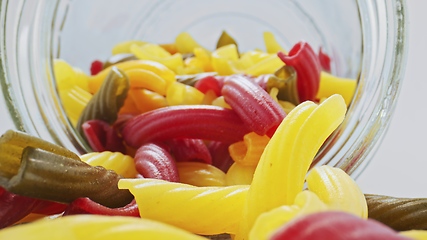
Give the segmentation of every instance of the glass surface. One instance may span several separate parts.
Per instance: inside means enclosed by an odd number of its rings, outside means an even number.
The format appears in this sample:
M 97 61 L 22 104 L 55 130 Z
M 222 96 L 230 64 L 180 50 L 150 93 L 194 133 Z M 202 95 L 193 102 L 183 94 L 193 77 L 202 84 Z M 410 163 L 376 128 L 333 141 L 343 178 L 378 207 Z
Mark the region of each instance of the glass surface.
M 63 58 L 71 64 L 87 72 L 93 59 L 107 59 L 113 45 L 124 40 L 135 39 L 158 43 L 172 42 L 179 32 L 187 31 L 206 48 L 213 49 L 220 32 L 224 29 L 237 40 L 242 51 L 263 47 L 262 32 L 271 31 L 285 48 L 289 49 L 297 42 L 303 40 L 308 42 L 316 49 L 321 48 L 332 57 L 332 72 L 340 77 L 358 78 L 359 84 L 354 100 L 342 125 L 329 139 L 315 160 L 316 164 L 327 164 L 341 167 L 353 176 L 357 176 L 372 156 L 387 128 L 399 92 L 403 70 L 406 60 L 406 28 L 405 1 L 370 1 L 330 0 L 326 1 L 306 0 L 293 1 L 275 0 L 263 1 L 247 0 L 225 1 L 170 0 L 160 1 L 125 0 L 108 1 L 100 0 L 87 1 L 83 0 L 65 1 L 46 0 L 38 1 L 1 1 L 1 18 L 2 28 L 0 46 L 2 62 L 0 72 L 3 97 L 0 103 L 10 112 L 6 117 L 14 121 L 14 128 L 28 132 L 64 146 L 76 152 L 85 152 L 86 148 L 67 119 L 58 98 L 52 70 L 52 58 Z

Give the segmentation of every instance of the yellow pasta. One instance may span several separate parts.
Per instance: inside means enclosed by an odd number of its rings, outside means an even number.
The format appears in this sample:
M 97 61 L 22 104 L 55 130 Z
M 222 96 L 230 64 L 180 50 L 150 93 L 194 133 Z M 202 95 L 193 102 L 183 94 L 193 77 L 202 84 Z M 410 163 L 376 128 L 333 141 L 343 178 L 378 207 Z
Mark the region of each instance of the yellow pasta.
M 357 81 L 355 79 L 341 78 L 322 71 L 320 80 L 319 89 L 316 97 L 317 99 L 326 98 L 334 94 L 338 94 L 342 95 L 348 107 L 350 103 L 356 90 L 357 85 Z
M 227 103 L 225 101 L 223 96 L 220 96 L 218 97 L 212 101 L 212 105 L 221 107 L 231 109 L 231 106 Z
M 402 231 L 398 233 L 401 235 L 415 240 L 426 240 L 427 238 L 427 230 L 410 230 L 406 231 Z
M 226 185 L 230 186 L 233 185 L 250 185 L 252 182 L 254 171 L 255 173 L 256 166 L 244 166 L 238 163 L 233 163 L 227 172 L 225 177 L 226 181 Z
M 107 169 L 114 170 L 118 174 L 126 178 L 132 178 L 136 176 L 137 172 L 135 168 L 134 159 L 127 155 L 117 152 L 103 151 L 105 152 L 98 152 L 88 153 L 80 156 L 81 160 L 87 163 L 92 166 L 102 166 Z
M 166 97 L 167 103 L 172 106 L 173 105 L 192 105 L 201 104 L 204 98 L 204 94 L 194 87 L 182 83 L 176 82 L 175 82 L 168 86 Z
M 348 212 L 363 218 L 368 218 L 368 210 L 365 197 L 361 190 L 350 176 L 341 169 L 325 165 L 320 167 L 313 168 L 308 174 L 306 178 L 308 189 L 317 194 L 322 201 L 326 203 L 332 210 L 336 210 Z
M 201 187 L 208 186 L 225 186 L 225 173 L 219 169 L 210 164 L 203 163 L 199 162 L 178 162 L 176 163 L 179 175 L 180 181 L 182 183 L 188 184 Z
M 152 110 L 159 108 L 168 106 L 168 104 L 166 98 L 160 94 L 146 89 L 129 89 L 128 94 L 139 113 L 143 113 Z
M 318 106 L 314 103 L 309 101 L 304 102 L 298 105 L 281 123 L 265 149 L 255 172 L 244 211 L 244 215 L 236 239 L 246 239 L 250 229 L 258 216 L 263 213 L 279 206 L 291 204 L 299 192 L 303 190 L 304 178 L 315 155 L 327 137 L 337 128 L 344 118 L 347 107 L 343 99 L 340 95 L 333 95 Z
M 120 189 L 129 189 L 136 199 L 141 217 L 167 223 L 194 233 L 205 235 L 211 235 L 223 233 L 235 233 L 237 229 L 239 221 L 241 221 L 243 206 L 247 196 L 248 186 L 210 187 L 197 187 L 180 183 L 175 183 L 154 179 L 121 179 L 118 185 Z
M 247 166 L 255 166 L 257 165 L 266 145 L 267 145 L 270 139 L 268 136 L 261 136 L 253 132 L 250 132 L 244 136 L 244 140 L 230 145 L 229 149 L 230 155 L 234 161 L 242 165 Z
M 178 68 L 184 68 L 184 63 L 183 59 L 182 54 L 176 53 L 172 55 L 162 47 L 156 44 L 150 44 L 148 43 L 141 46 L 135 45 L 131 45 L 130 50 L 138 59 L 145 60 L 150 60 L 158 62 L 164 65 L 176 73 Z
M 167 224 L 151 220 L 132 217 L 114 216 L 86 215 L 73 215 L 52 219 L 44 219 L 36 221 L 30 224 L 24 224 L 4 229 L 0 231 L 0 239 L 15 239 L 38 240 L 111 240 L 124 239 L 129 240 L 152 239 L 196 240 L 206 239 L 204 238 Z
M 265 240 L 269 239 L 270 235 L 276 231 L 279 228 L 294 218 L 297 217 L 308 214 L 328 210 L 328 206 L 314 193 L 310 191 L 306 190 L 301 192 L 296 196 L 295 201 L 292 205 L 284 205 L 271 210 L 260 215 L 257 219 L 253 227 L 250 232 L 249 239 L 258 240 Z
M 203 49 L 203 48 L 189 33 L 185 32 L 180 32 L 182 33 L 178 34 L 175 40 L 175 44 L 177 48 L 178 52 L 183 53 L 181 54 L 192 53 L 195 49 L 199 48 Z
M 67 115 L 73 126 L 76 126 L 78 120 L 86 106 L 92 98 L 92 94 L 91 94 L 83 89 L 76 85 L 68 89 L 64 89 L 59 91 L 60 99 L 61 97 L 61 102 Z
M 132 69 L 125 71 L 125 72 L 129 79 L 130 83 L 130 88 L 142 88 L 150 90 L 156 92 L 161 95 L 165 95 L 166 93 L 166 88 L 167 84 L 166 80 L 165 80 L 155 73 L 152 72 L 144 69 Z
M 268 53 L 275 54 L 280 51 L 281 52 L 287 53 L 280 45 L 275 38 L 275 36 L 270 32 L 264 32 L 263 34 L 264 42 L 267 54 Z
M 146 44 L 147 42 L 142 41 L 138 40 L 130 40 L 126 41 L 120 42 L 119 43 L 112 47 L 112 55 L 122 54 L 131 53 L 130 47 L 133 45 L 142 46 Z

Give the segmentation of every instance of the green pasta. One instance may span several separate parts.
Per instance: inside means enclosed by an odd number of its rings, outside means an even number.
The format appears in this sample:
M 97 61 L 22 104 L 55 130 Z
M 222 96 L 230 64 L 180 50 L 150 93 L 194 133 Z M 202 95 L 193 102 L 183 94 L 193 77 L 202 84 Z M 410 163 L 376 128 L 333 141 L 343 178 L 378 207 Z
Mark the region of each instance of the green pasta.
M 287 101 L 292 103 L 297 106 L 300 102 L 298 95 L 298 92 L 296 82 L 296 72 L 294 68 L 290 66 L 284 66 L 273 74 L 262 76 L 268 78 L 266 82 L 266 89 L 269 93 L 273 86 L 279 90 L 277 98 L 283 101 Z
M 225 31 L 222 31 L 222 33 L 220 37 L 217 42 L 217 46 L 216 47 L 217 49 L 223 46 L 230 45 L 228 44 L 233 44 L 237 47 L 235 48 L 238 49 L 238 45 L 236 41 Z
M 176 78 L 177 82 L 179 82 L 194 87 L 196 82 L 206 77 L 212 76 L 216 76 L 219 75 L 215 72 L 206 72 L 202 73 L 195 74 L 181 75 L 177 75 Z
M 81 161 L 59 155 L 43 150 L 30 147 L 26 147 L 23 151 L 22 160 L 19 168 L 17 174 L 10 178 L 8 182 L 2 187 L 13 193 L 25 196 L 59 202 L 69 203 L 78 198 L 87 197 L 98 203 L 108 207 L 121 207 L 129 203 L 133 198 L 129 191 L 119 190 L 117 185 L 121 177 L 112 170 L 107 170 L 101 166 L 93 167 Z
M 85 108 L 82 113 L 78 121 L 77 125 L 77 129 L 80 134 L 84 136 L 81 125 L 86 121 L 95 119 L 104 121 L 110 124 L 114 123 L 116 121 L 118 112 L 123 105 L 129 89 L 130 87 L 129 79 L 123 71 L 113 66 L 100 88 L 94 95 Z
M 368 217 L 376 220 L 398 231 L 415 230 L 427 230 L 427 198 L 398 198 L 386 196 L 369 194 L 364 194 L 367 201 L 368 209 Z
M 128 53 L 120 53 L 122 54 L 117 54 L 110 57 L 103 65 L 103 69 L 108 68 L 108 67 L 116 64 L 119 63 L 131 60 L 137 60 L 137 59 L 134 54 Z

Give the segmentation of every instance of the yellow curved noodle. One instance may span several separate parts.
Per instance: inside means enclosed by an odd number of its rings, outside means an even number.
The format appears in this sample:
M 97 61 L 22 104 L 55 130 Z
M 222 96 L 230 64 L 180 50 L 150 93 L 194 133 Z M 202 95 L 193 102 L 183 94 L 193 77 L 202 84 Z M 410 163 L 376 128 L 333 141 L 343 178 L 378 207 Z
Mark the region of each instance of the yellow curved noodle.
M 266 145 L 267 145 L 270 139 L 268 136 L 261 136 L 253 132 L 250 132 L 244 136 L 243 141 L 237 142 L 230 145 L 229 149 L 230 155 L 234 161 L 242 165 L 247 166 L 255 166 L 257 165 Z
M 76 85 L 70 88 L 61 90 L 60 89 L 59 93 L 61 100 L 61 102 L 67 115 L 73 126 L 76 126 L 78 120 L 86 106 L 92 97 L 92 94 L 91 94 L 83 89 Z
M 211 57 L 211 61 L 213 69 L 216 72 L 220 75 L 230 75 L 236 73 L 237 73 L 237 71 L 234 66 L 234 64 L 239 58 L 239 54 L 236 45 L 232 44 L 230 44 L 221 47 L 212 52 Z
M 186 231 L 163 223 L 150 220 L 132 217 L 87 215 L 73 215 L 51 219 L 45 219 L 26 224 L 16 226 L 0 230 L 0 239 L 14 239 L 37 240 L 114 240 L 121 239 L 132 240 L 149 239 L 200 240 L 205 238 L 190 233 Z
M 176 163 L 179 175 L 180 181 L 182 183 L 188 184 L 201 187 L 208 186 L 225 186 L 225 173 L 219 169 L 214 166 L 213 165 L 199 162 L 178 162 Z
M 325 140 L 340 124 L 344 118 L 346 110 L 346 105 L 343 99 L 340 95 L 333 95 L 327 99 L 318 106 L 315 103 L 307 101 L 300 104 L 286 116 L 278 128 L 265 149 L 255 172 L 248 196 L 248 200 L 244 209 L 244 215 L 239 232 L 236 236 L 236 239 L 246 239 L 250 229 L 258 216 L 262 213 L 282 205 L 287 205 L 292 203 L 298 193 L 302 191 L 306 173 L 315 155 Z
M 410 230 L 406 231 L 402 231 L 398 233 L 401 235 L 415 240 L 426 240 L 427 238 L 427 230 Z
M 253 227 L 250 232 L 249 239 L 252 240 L 265 240 L 269 239 L 270 235 L 285 224 L 294 218 L 297 217 L 308 214 L 328 210 L 328 206 L 314 193 L 310 191 L 306 190 L 301 192 L 296 196 L 295 201 L 293 205 L 284 205 L 262 214 L 258 217 Z
M 228 233 L 232 234 L 236 232 L 238 224 L 241 219 L 244 202 L 246 198 L 249 186 L 209 187 L 198 187 L 180 183 L 176 183 L 153 179 L 121 179 L 118 185 L 120 189 L 129 189 L 136 199 L 141 217 L 167 223 L 194 233 L 205 235 L 211 235 L 223 233 Z
M 131 53 L 130 47 L 133 45 L 142 46 L 148 43 L 143 41 L 137 40 L 130 40 L 126 41 L 120 42 L 113 46 L 112 51 L 112 55 L 121 54 Z
M 233 185 L 250 185 L 252 182 L 254 171 L 255 173 L 256 166 L 244 166 L 238 163 L 233 163 L 226 173 L 226 185 L 230 186 Z
M 142 69 L 150 71 L 156 74 L 166 81 L 168 85 L 169 84 L 176 81 L 176 76 L 174 72 L 164 65 L 158 62 L 149 60 L 131 60 L 129 61 L 121 62 L 114 65 L 106 68 L 102 70 L 102 71 L 95 75 L 90 77 L 89 82 L 89 89 L 91 93 L 95 93 L 100 87 L 103 82 L 109 73 L 112 67 L 115 66 L 122 71 L 126 71 L 130 69 Z
M 326 98 L 334 94 L 338 94 L 342 95 L 348 107 L 350 103 L 356 90 L 357 85 L 357 81 L 355 79 L 343 78 L 338 77 L 328 73 L 322 71 L 320 80 L 319 89 L 316 97 L 317 99 Z
M 168 86 L 167 91 L 166 98 L 168 105 L 194 105 L 201 104 L 204 98 L 204 94 L 196 88 L 179 82 L 174 82 Z
M 180 53 L 176 53 L 172 55 L 162 47 L 156 44 L 144 44 L 143 46 L 133 45 L 130 48 L 131 52 L 139 59 L 144 60 L 150 60 L 158 62 L 164 65 L 176 73 L 178 68 L 184 67 L 184 63 L 182 55 Z
M 221 107 L 231 109 L 231 106 L 227 103 L 225 101 L 223 96 L 220 96 L 218 97 L 212 101 L 212 105 Z
M 167 84 L 166 80 L 165 80 L 155 73 L 151 71 L 143 69 L 132 69 L 125 71 L 125 72 L 129 79 L 130 83 L 130 88 L 144 88 L 158 93 L 162 95 L 166 95 L 166 88 Z
M 317 194 L 322 201 L 326 203 L 331 209 L 336 210 L 344 211 L 366 219 L 368 216 L 368 210 L 365 196 L 354 180 L 346 173 L 342 169 L 324 165 L 326 166 L 315 167 L 309 172 L 306 178 L 308 189 Z
M 188 33 L 186 32 L 182 32 L 176 36 L 175 43 L 176 47 L 178 51 L 179 52 L 183 54 L 192 53 L 197 48 L 205 49 Z
M 128 95 L 131 99 L 139 113 L 143 113 L 152 110 L 159 108 L 168 106 L 168 104 L 166 98 L 162 95 L 156 92 L 151 91 L 146 89 L 131 89 L 128 91 Z
M 273 33 L 269 32 L 264 32 L 263 35 L 265 45 L 266 49 L 266 52 L 273 54 L 277 54 L 279 51 L 285 53 L 285 54 L 287 53 L 280 45 L 277 41 Z
M 117 152 L 103 151 L 105 152 L 98 152 L 88 153 L 80 156 L 81 160 L 87 163 L 92 166 L 102 166 L 107 169 L 114 170 L 118 174 L 126 178 L 132 178 L 136 176 L 137 172 L 135 168 L 134 159 L 127 155 Z
M 72 87 L 77 86 L 83 90 L 88 91 L 88 86 L 89 76 L 87 75 L 81 70 L 77 68 L 74 68 L 64 60 L 60 59 L 54 59 L 53 66 L 54 73 L 55 77 L 55 81 L 57 85 L 59 91 L 72 88 Z

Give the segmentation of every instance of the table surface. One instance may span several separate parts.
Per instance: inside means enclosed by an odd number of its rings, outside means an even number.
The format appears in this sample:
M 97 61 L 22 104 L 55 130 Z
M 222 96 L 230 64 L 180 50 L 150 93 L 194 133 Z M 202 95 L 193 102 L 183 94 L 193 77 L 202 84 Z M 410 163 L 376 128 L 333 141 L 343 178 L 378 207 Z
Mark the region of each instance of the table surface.
M 427 189 L 424 184 L 427 178 L 426 172 L 427 166 L 427 158 L 424 154 L 425 146 L 427 151 L 427 110 L 424 106 L 424 94 L 427 93 L 427 81 L 425 72 L 427 61 L 424 59 L 427 54 L 427 33 L 425 25 L 427 18 L 425 11 L 427 8 L 427 1 L 407 1 L 409 29 L 409 52 L 407 65 L 402 88 L 400 94 L 398 103 L 388 131 L 374 158 L 369 164 L 363 173 L 358 177 L 357 182 L 364 193 L 372 193 L 381 194 L 399 197 L 427 197 Z M 6 123 L 3 122 L 0 126 L 0 131 L 4 132 Z M 0 109 L 0 113 L 5 111 L 5 109 Z
M 427 116 L 424 95 L 427 91 L 426 67 L 427 45 L 427 29 L 425 25 L 427 18 L 425 11 L 427 7 L 427 1 L 407 1 L 409 26 L 409 34 L 408 38 L 409 46 L 409 52 L 407 65 L 402 87 L 397 106 L 388 131 L 375 156 L 363 173 L 357 179 L 359 185 L 365 193 L 373 193 L 404 197 L 427 197 L 427 188 L 424 186 L 427 178 L 427 157 L 424 151 L 425 149 L 427 153 Z

